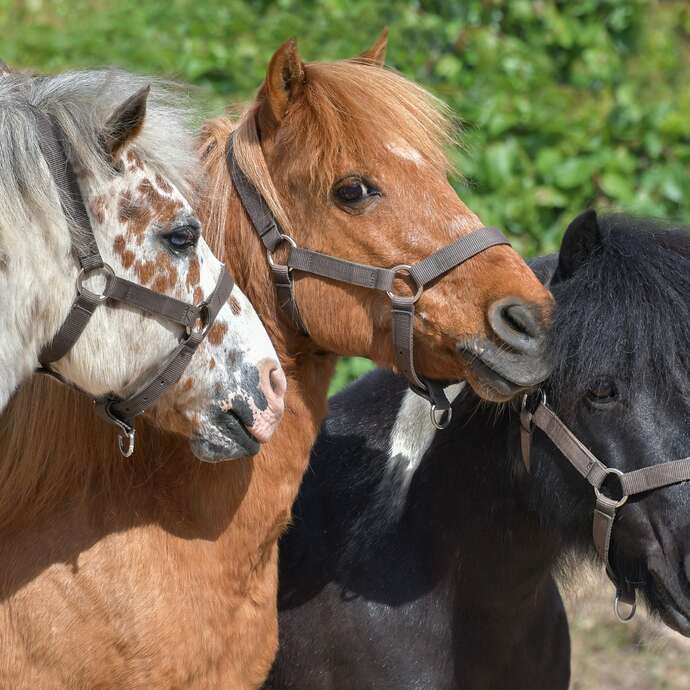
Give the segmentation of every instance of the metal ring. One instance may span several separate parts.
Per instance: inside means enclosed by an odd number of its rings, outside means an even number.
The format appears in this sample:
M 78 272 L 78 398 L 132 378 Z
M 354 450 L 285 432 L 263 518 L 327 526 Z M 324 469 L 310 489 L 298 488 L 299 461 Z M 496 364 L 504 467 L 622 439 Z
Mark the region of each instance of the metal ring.
M 430 414 L 432 425 L 437 429 L 441 431 L 449 427 L 452 417 L 452 407 L 445 410 L 438 410 L 436 404 L 432 404 L 430 410 Z
M 619 621 L 623 623 L 628 623 L 635 616 L 636 610 L 636 599 L 630 605 L 631 609 L 627 617 L 622 615 L 620 611 L 620 593 L 617 591 L 614 598 L 614 612 Z
M 86 294 L 96 299 L 100 302 L 105 302 L 108 298 L 108 288 L 111 278 L 114 278 L 115 274 L 110 265 L 103 263 L 101 266 L 93 268 L 82 268 L 79 273 L 76 280 L 76 286 L 78 294 Z M 90 277 L 92 273 L 96 273 L 102 271 L 106 273 L 106 282 L 104 290 L 100 295 L 84 287 L 83 283 Z
M 296 249 L 297 245 L 295 241 L 287 234 L 280 234 L 281 240 L 286 242 Z M 272 255 L 272 251 L 267 249 L 266 251 L 268 262 L 271 268 L 274 268 L 276 265 L 273 260 Z M 289 268 L 288 266 L 288 270 L 292 270 Z
M 609 501 L 614 501 L 614 500 L 602 492 L 600 487 L 603 486 L 606 479 L 609 475 L 616 475 L 620 477 L 624 477 L 624 473 L 616 468 L 611 468 L 607 468 L 603 479 L 599 486 L 599 487 L 594 487 L 595 496 L 598 498 L 602 496 Z M 612 507 L 616 509 L 624 505 L 627 501 L 629 497 L 627 494 L 623 494 L 622 498 L 616 501 Z M 622 483 L 621 485 L 621 491 L 622 489 Z
M 119 449 L 123 457 L 128 458 L 133 454 L 135 447 L 135 430 L 130 431 L 126 432 L 126 436 L 122 434 L 118 435 L 118 443 Z M 126 439 L 127 445 L 125 448 L 124 443 Z
M 408 296 L 396 295 L 392 290 L 386 291 L 390 299 L 396 299 L 401 300 L 407 303 L 413 304 L 417 302 L 421 296 L 424 290 L 424 286 L 418 284 L 411 272 L 412 265 L 401 264 L 403 265 L 398 265 L 390 269 L 393 273 L 393 278 L 394 280 L 397 274 L 403 272 L 411 278 L 417 286 L 417 292 L 412 296 Z

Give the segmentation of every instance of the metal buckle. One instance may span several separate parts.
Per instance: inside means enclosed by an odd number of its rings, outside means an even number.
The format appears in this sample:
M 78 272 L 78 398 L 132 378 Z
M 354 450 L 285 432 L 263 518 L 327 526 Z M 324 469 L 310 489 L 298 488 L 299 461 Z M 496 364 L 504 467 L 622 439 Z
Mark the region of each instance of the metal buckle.
M 412 265 L 402 264 L 403 265 L 398 265 L 390 269 L 393 273 L 393 281 L 398 273 L 404 273 L 412 279 L 417 286 L 417 291 L 414 295 L 410 296 L 397 295 L 391 290 L 386 292 L 391 300 L 395 298 L 405 303 L 412 304 L 416 303 L 421 296 L 424 290 L 424 286 L 418 284 L 411 272 Z
M 296 249 L 297 245 L 296 243 L 289 235 L 280 233 L 280 236 L 282 241 L 286 242 Z M 271 250 L 266 249 L 266 252 L 269 265 L 273 269 L 276 265 L 273 259 Z M 292 270 L 289 266 L 288 271 Z
M 103 263 L 101 266 L 93 268 L 82 268 L 79 273 L 76 280 L 76 287 L 78 294 L 85 294 L 101 303 L 108 299 L 108 290 L 111 279 L 115 277 L 114 271 L 107 263 Z M 100 272 L 106 272 L 106 282 L 102 294 L 95 293 L 84 286 L 84 282 L 94 274 Z
M 607 500 L 611 502 L 615 501 L 613 508 L 617 509 L 624 505 L 628 501 L 629 496 L 623 492 L 622 484 L 620 485 L 622 497 L 620 499 L 616 500 L 608 496 L 603 492 L 601 490 L 607 478 L 612 475 L 618 475 L 616 476 L 621 477 L 625 474 L 616 468 L 606 468 L 606 472 L 602 481 L 598 487 L 594 487 L 595 496 L 598 498 L 602 496 Z
M 199 314 L 192 325 L 186 327 L 185 330 L 187 337 L 194 335 L 200 336 L 203 339 L 212 325 L 212 321 L 210 319 L 210 315 L 208 303 L 205 301 L 196 306 L 199 312 Z

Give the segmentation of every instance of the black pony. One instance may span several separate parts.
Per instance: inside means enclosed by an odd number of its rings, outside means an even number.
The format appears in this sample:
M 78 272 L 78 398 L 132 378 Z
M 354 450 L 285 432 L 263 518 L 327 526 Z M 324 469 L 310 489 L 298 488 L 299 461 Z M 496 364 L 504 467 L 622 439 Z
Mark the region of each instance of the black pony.
M 534 432 L 530 474 L 522 464 L 517 409 L 481 404 L 469 390 L 456 391 L 452 427 L 434 432 L 424 406 L 406 391 L 405 380 L 377 370 L 336 397 L 315 448 L 295 510 L 294 524 L 281 544 L 280 651 L 267 688 L 375 689 L 556 690 L 569 687 L 570 655 L 567 619 L 553 573 L 592 555 L 593 491 L 541 431 Z M 567 230 L 559 256 L 540 258 L 532 266 L 550 285 L 556 299 L 552 343 L 556 368 L 544 391 L 550 405 L 581 440 L 606 464 L 625 471 L 690 455 L 690 233 L 619 216 L 599 218 L 591 210 L 578 217 Z M 611 557 L 617 575 L 636 588 L 669 626 L 690 636 L 690 486 L 686 482 L 633 497 L 621 508 L 614 527 Z

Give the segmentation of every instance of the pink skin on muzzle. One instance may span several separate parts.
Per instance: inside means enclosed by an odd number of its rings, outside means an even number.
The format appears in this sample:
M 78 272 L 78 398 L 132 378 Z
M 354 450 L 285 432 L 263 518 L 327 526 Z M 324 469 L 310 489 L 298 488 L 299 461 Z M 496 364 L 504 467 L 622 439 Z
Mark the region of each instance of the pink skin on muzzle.
M 259 365 L 260 382 L 259 387 L 266 399 L 268 404 L 266 410 L 259 410 L 251 400 L 250 404 L 254 421 L 253 425 L 246 428 L 260 444 L 268 441 L 276 429 L 282 418 L 285 406 L 284 399 L 287 389 L 287 382 L 283 371 L 274 360 L 264 360 Z

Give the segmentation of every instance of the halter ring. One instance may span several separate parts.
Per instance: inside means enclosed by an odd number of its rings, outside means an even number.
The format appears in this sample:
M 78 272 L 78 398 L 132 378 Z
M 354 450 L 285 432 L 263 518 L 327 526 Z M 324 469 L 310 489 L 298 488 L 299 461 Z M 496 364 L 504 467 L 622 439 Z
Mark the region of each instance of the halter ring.
M 100 266 L 92 268 L 82 268 L 79 273 L 76 280 L 76 287 L 78 295 L 85 294 L 101 302 L 105 301 L 109 298 L 108 293 L 108 289 L 110 281 L 115 275 L 114 271 L 106 262 Z M 84 286 L 84 282 L 94 274 L 103 271 L 106 275 L 106 284 L 101 294 L 95 293 Z
M 424 290 L 424 286 L 418 284 L 411 272 L 411 265 L 403 264 L 389 269 L 393 274 L 393 281 L 398 273 L 403 273 L 412 279 L 417 286 L 417 290 L 415 294 L 411 296 L 396 295 L 392 290 L 388 290 L 387 294 L 391 300 L 395 298 L 406 303 L 415 304 L 421 296 Z
M 602 492 L 601 488 L 608 477 L 612 475 L 616 475 L 619 477 L 623 477 L 624 473 L 616 468 L 608 467 L 603 479 L 599 487 L 594 487 L 594 494 L 598 499 L 601 495 L 609 501 L 614 501 L 614 499 Z M 616 501 L 612 507 L 617 509 L 623 506 L 628 500 L 629 496 L 623 492 L 622 485 L 621 487 L 622 497 Z
M 282 241 L 286 242 L 292 246 L 292 248 L 297 248 L 297 244 L 289 235 L 280 233 L 280 237 Z M 272 251 L 267 249 L 266 252 L 269 265 L 273 269 L 276 265 L 272 256 Z M 288 271 L 292 270 L 289 266 Z
M 126 436 L 122 435 L 123 434 L 118 435 L 118 443 L 119 449 L 121 453 L 124 458 L 129 458 L 133 454 L 135 447 L 135 431 L 131 430 L 126 433 Z M 125 441 L 127 442 L 127 446 L 125 446 Z
M 430 410 L 430 416 L 432 424 L 436 429 L 441 430 L 448 428 L 452 418 L 452 407 L 445 410 L 438 410 L 436 404 L 432 404 Z
M 620 593 L 617 591 L 614 598 L 614 612 L 619 621 L 623 623 L 629 623 L 635 615 L 636 611 L 636 599 L 630 605 L 630 610 L 627 616 L 622 616 L 620 609 L 621 598 L 620 600 Z

